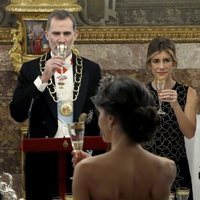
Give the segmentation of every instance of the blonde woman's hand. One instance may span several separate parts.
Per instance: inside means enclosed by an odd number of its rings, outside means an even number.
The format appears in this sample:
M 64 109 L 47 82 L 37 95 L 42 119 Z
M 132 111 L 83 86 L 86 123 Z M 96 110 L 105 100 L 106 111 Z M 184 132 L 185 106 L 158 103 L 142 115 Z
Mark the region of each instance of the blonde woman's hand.
M 176 90 L 167 89 L 163 90 L 163 91 L 159 93 L 159 97 L 161 101 L 165 102 L 169 102 L 171 106 L 172 107 L 177 105 L 178 103 L 178 97 L 177 92 Z

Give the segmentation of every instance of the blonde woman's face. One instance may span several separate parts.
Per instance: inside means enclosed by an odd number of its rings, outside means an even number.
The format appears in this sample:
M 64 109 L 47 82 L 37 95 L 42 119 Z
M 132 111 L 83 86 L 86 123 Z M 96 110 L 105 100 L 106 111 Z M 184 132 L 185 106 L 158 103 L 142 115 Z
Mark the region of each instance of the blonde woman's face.
M 165 51 L 161 51 L 151 58 L 149 65 L 150 69 L 151 70 L 154 77 L 154 78 L 159 79 L 168 79 L 172 74 L 173 68 L 175 65 L 175 63 L 171 55 Z

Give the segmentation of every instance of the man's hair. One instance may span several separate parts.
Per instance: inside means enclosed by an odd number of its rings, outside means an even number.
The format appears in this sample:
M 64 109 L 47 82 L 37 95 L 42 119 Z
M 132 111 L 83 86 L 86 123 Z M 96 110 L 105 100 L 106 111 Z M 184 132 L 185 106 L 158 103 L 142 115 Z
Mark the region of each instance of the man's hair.
M 50 27 L 52 19 L 54 18 L 60 20 L 64 20 L 68 18 L 71 19 L 71 20 L 73 24 L 73 30 L 76 30 L 77 26 L 77 24 L 73 15 L 67 11 L 65 10 L 55 10 L 51 13 L 50 13 L 47 20 L 46 29 L 48 31 Z

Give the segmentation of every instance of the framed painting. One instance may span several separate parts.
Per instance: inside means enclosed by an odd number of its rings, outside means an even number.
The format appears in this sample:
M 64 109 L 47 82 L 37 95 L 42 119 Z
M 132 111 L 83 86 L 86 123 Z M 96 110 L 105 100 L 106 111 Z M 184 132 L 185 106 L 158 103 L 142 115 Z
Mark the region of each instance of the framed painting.
M 46 39 L 45 33 L 46 21 L 42 20 L 26 20 L 24 21 L 25 27 L 25 46 L 25 50 L 26 54 L 40 55 L 48 51 L 49 49 L 48 41 Z

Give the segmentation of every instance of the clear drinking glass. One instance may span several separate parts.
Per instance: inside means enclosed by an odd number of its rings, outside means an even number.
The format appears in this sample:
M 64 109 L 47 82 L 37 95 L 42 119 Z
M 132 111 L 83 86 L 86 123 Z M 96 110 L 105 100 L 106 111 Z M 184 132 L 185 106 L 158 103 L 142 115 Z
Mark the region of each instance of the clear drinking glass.
M 181 188 L 177 188 L 176 193 L 176 199 L 179 200 L 188 200 L 190 192 L 190 189 L 185 187 L 179 187 Z
M 83 122 L 75 122 L 68 124 L 69 133 L 71 142 L 71 143 L 73 150 L 78 151 L 76 150 L 81 150 L 83 149 L 83 145 L 85 130 L 85 123 Z
M 60 197 L 53 197 L 52 200 L 64 200 Z
M 157 112 L 159 113 L 157 114 L 164 115 L 165 113 L 162 109 L 162 102 L 159 97 L 159 93 L 162 92 L 163 88 L 164 90 L 165 84 L 165 79 L 156 79 L 156 89 L 158 94 L 159 104 L 159 108 Z
M 68 125 L 69 133 L 72 147 L 74 151 L 83 150 L 83 145 L 85 130 L 85 123 L 83 122 L 73 122 L 69 124 Z M 73 179 L 73 177 L 70 177 L 70 179 Z
M 170 193 L 169 198 L 169 200 L 174 200 L 175 198 L 175 193 Z
M 57 55 L 65 58 L 67 54 L 67 46 L 63 43 L 59 43 L 57 47 Z
M 63 43 L 59 43 L 57 47 L 57 56 L 63 57 L 63 60 L 67 55 L 67 49 L 68 47 Z M 62 66 L 60 70 L 61 70 L 61 76 L 63 76 L 63 67 L 66 67 L 64 66 L 66 65 Z
M 73 199 L 72 195 L 66 194 L 65 193 L 65 197 L 64 200 L 73 200 Z

